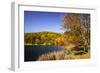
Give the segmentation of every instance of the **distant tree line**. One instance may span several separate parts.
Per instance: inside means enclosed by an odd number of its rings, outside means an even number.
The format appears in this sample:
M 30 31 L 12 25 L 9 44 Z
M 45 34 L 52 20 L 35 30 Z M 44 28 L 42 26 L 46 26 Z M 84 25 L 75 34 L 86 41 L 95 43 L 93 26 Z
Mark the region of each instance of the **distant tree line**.
M 24 41 L 25 45 L 58 45 L 57 40 L 58 42 L 58 38 L 61 38 L 63 34 L 59 33 L 51 32 L 37 32 L 35 33 L 25 33 L 24 37 Z M 63 43 L 63 42 L 62 41 L 62 43 Z

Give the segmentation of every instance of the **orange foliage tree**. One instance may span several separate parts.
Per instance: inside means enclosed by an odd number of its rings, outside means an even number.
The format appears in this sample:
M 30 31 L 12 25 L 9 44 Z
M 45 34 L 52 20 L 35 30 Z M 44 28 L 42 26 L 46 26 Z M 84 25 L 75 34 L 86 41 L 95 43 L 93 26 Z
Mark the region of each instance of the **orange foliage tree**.
M 65 44 L 65 40 L 66 41 L 64 37 L 60 37 L 56 39 L 55 40 L 55 44 L 58 45 L 63 46 Z

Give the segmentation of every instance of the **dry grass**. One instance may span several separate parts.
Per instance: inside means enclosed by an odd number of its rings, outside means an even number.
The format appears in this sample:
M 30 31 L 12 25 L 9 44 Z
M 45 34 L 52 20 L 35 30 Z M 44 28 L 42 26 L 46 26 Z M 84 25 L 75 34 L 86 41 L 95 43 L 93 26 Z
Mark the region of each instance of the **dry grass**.
M 74 53 L 67 55 L 65 55 L 64 59 L 67 60 L 80 59 L 89 59 L 90 57 L 90 52 L 86 52 L 86 53 L 78 55 L 72 54 Z
M 53 60 L 63 60 L 64 58 L 64 52 L 62 51 L 58 52 L 55 52 L 43 54 L 44 55 L 39 56 L 38 60 L 40 61 Z
M 83 54 L 77 55 L 73 54 L 76 52 L 74 51 L 73 50 L 70 54 L 66 54 L 69 52 L 65 51 L 67 52 L 60 51 L 62 52 L 57 52 L 47 53 L 40 56 L 39 55 L 38 61 L 42 61 L 51 60 L 68 60 L 81 59 L 89 59 L 90 57 L 90 52 L 87 52 Z
M 52 53 L 47 53 L 40 56 L 39 56 L 38 61 L 46 61 L 46 60 L 74 60 L 74 59 L 89 59 L 90 58 L 90 51 L 89 52 L 86 52 L 81 54 L 76 55 L 75 53 L 78 53 L 79 51 L 70 51 L 70 53 L 68 52 L 68 50 L 65 50 L 65 51 L 60 51 L 60 52 L 52 52 Z M 69 53 L 69 54 L 68 53 Z

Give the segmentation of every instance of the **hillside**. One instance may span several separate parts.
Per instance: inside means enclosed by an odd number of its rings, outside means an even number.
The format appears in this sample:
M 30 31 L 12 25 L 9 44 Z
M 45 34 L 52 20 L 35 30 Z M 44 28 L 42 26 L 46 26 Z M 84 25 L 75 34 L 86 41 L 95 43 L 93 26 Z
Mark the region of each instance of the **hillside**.
M 24 37 L 25 45 L 56 45 L 55 42 L 56 39 L 63 36 L 63 34 L 54 32 L 35 32 L 31 33 L 24 33 Z

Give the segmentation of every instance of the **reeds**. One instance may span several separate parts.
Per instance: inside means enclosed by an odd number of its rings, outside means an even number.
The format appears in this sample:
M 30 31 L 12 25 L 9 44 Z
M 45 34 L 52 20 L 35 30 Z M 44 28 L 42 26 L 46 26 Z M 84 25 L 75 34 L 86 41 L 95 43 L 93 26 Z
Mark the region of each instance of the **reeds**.
M 63 60 L 64 58 L 64 52 L 63 51 L 59 51 L 57 52 L 53 52 L 44 54 L 40 56 L 39 56 L 38 60 L 40 61 L 53 60 Z

